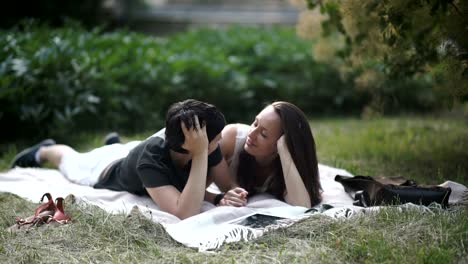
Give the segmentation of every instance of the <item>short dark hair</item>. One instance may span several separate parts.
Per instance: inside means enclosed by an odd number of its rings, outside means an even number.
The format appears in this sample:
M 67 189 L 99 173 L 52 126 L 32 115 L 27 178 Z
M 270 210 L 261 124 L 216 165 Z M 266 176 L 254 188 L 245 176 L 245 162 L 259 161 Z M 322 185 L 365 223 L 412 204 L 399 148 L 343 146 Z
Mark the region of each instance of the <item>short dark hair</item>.
M 213 105 L 193 99 L 188 99 L 184 101 L 172 104 L 168 110 L 166 116 L 166 125 L 165 136 L 167 143 L 172 150 L 183 153 L 187 153 L 187 151 L 180 146 L 186 141 L 181 127 L 181 122 L 182 120 L 188 129 L 192 128 L 194 125 L 194 116 L 197 115 L 201 126 L 202 127 L 206 126 L 207 135 L 210 142 L 221 132 L 226 124 L 225 116 Z

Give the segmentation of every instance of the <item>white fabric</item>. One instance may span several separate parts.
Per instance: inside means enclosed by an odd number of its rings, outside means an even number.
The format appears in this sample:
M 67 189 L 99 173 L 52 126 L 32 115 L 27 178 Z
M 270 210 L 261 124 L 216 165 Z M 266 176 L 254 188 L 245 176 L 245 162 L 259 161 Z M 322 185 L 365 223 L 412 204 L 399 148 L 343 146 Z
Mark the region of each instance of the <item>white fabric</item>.
M 291 206 L 268 195 L 261 195 L 251 198 L 247 207 L 240 208 L 228 207 L 216 207 L 209 203 L 204 203 L 201 214 L 182 220 L 173 215 L 161 211 L 155 203 L 148 197 L 137 196 L 126 192 L 118 192 L 105 189 L 95 189 L 91 187 L 75 184 L 66 179 L 59 171 L 50 169 L 30 168 L 16 168 L 0 174 L 0 192 L 10 192 L 34 202 L 39 202 L 40 197 L 46 192 L 52 193 L 53 197 L 65 197 L 72 193 L 80 201 L 87 202 L 97 206 L 111 213 L 121 213 L 128 214 L 134 206 L 138 207 L 143 214 L 155 222 L 161 223 L 174 239 L 187 246 L 196 248 L 201 251 L 218 248 L 224 243 L 256 238 L 273 227 L 264 230 L 245 227 L 234 223 L 236 219 L 240 219 L 256 213 L 281 216 L 292 220 L 281 225 L 287 226 L 306 216 L 305 212 L 307 208 Z M 352 205 L 352 200 L 344 191 L 343 187 L 333 180 L 336 174 L 350 175 L 348 172 L 321 165 L 319 167 L 322 178 L 324 203 L 339 205 Z
M 450 181 L 445 181 L 445 182 L 439 185 L 439 186 L 451 188 L 451 192 L 448 203 L 450 204 L 454 204 L 466 202 L 468 199 L 467 194 L 468 196 L 468 188 L 461 184 L 456 182 Z
M 98 182 L 100 174 L 112 162 L 127 156 L 130 151 L 142 141 L 132 141 L 125 144 L 116 144 L 106 145 L 92 150 L 92 151 L 84 153 L 72 152 L 68 152 L 63 155 L 59 169 L 63 174 L 66 177 L 71 181 L 78 184 L 89 186 L 93 186 Z
M 0 192 L 10 192 L 34 202 L 39 202 L 40 197 L 47 192 L 51 193 L 54 198 L 67 196 L 72 193 L 79 202 L 85 202 L 96 205 L 111 213 L 121 213 L 128 214 L 136 205 L 142 214 L 155 222 L 160 223 L 164 226 L 169 235 L 177 241 L 187 246 L 203 251 L 219 248 L 224 243 L 254 239 L 273 229 L 281 227 L 286 227 L 298 221 L 315 213 L 321 213 L 319 205 L 315 212 L 305 213 L 307 208 L 291 206 L 266 194 L 253 197 L 249 200 L 248 206 L 240 208 L 230 207 L 216 207 L 208 202 L 203 204 L 202 213 L 186 219 L 182 220 L 173 215 L 161 211 L 158 207 L 150 198 L 133 195 L 127 192 L 119 192 L 103 189 L 95 189 L 91 187 L 75 184 L 69 181 L 57 170 L 33 168 L 16 168 L 0 174 Z M 323 191 L 323 204 L 329 204 L 337 207 L 322 212 L 323 214 L 334 218 L 349 217 L 361 212 L 377 210 L 378 208 L 365 209 L 352 206 L 353 201 L 344 191 L 342 185 L 334 181 L 336 174 L 352 176 L 349 172 L 319 164 L 319 169 Z M 239 224 L 243 219 L 258 213 L 286 218 L 264 228 L 253 228 Z
M 319 170 L 320 180 L 323 191 L 322 196 L 322 200 L 321 204 L 326 204 L 338 207 L 352 205 L 354 201 L 345 191 L 343 186 L 338 182 L 337 183 L 334 179 L 336 175 L 349 176 L 354 176 L 346 170 L 330 167 L 325 165 L 319 164 Z
M 66 153 L 63 156 L 59 169 L 66 178 L 72 182 L 82 185 L 89 186 L 93 186 L 97 183 L 102 172 L 108 165 L 117 160 L 126 157 L 130 151 L 143 141 L 133 141 L 123 144 L 118 143 L 104 146 L 97 148 L 85 153 L 72 152 Z M 156 137 L 165 138 L 165 127 L 149 137 Z

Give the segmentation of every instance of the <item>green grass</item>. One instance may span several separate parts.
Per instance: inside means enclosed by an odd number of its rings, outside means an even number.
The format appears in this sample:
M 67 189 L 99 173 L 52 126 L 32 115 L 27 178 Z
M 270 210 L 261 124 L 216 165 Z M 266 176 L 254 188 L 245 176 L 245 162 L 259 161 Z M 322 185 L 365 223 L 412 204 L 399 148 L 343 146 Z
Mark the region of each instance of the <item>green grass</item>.
M 390 207 L 379 212 L 346 220 L 335 220 L 318 215 L 305 220 L 287 229 L 273 231 L 254 241 L 226 244 L 214 254 L 200 253 L 179 244 L 170 238 L 162 227 L 137 214 L 126 215 L 110 215 L 96 207 L 80 205 L 68 202 L 66 210 L 73 218 L 72 224 L 55 228 L 40 228 L 26 232 L 11 233 L 3 229 L 12 225 L 16 216 L 24 217 L 30 215 L 37 205 L 7 193 L 0 193 L 0 263 L 60 262 L 73 263 L 91 262 L 150 263 L 160 262 L 185 263 L 358 263 L 468 263 L 468 208 L 464 206 L 443 210 L 435 208 L 425 212 L 414 210 L 399 211 Z M 452 180 L 468 185 L 468 164 L 468 124 L 465 119 L 422 117 L 399 117 L 363 121 L 355 119 L 332 119 L 310 120 L 316 140 L 319 159 L 321 163 L 346 169 L 355 174 L 381 176 L 404 176 L 425 184 L 437 184 L 447 180 Z M 102 144 L 103 134 L 75 136 L 73 142 L 83 151 Z M 3 153 L 0 158 L 0 169 L 5 170 L 14 154 L 28 144 L 18 143 L 1 146 Z M 128 140 L 148 137 L 151 133 L 123 137 Z
M 385 176 L 403 176 L 425 184 L 439 184 L 448 179 L 466 184 L 468 183 L 468 135 L 468 124 L 466 119 L 406 117 L 408 118 L 389 118 L 366 121 L 354 119 L 319 120 L 311 122 L 316 141 L 319 162 L 333 166 L 344 168 L 356 175 Z

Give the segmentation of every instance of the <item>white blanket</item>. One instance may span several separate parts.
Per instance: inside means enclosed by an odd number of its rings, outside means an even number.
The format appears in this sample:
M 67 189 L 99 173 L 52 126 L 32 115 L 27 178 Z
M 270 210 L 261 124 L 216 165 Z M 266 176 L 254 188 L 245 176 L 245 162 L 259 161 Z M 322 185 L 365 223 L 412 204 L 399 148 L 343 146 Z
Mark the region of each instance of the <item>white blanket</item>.
M 47 192 L 51 193 L 55 197 L 65 197 L 72 194 L 81 202 L 86 202 L 97 206 L 111 213 L 121 213 L 128 214 L 136 205 L 141 213 L 153 221 L 162 224 L 170 236 L 184 245 L 203 251 L 219 248 L 223 243 L 254 239 L 275 228 L 288 226 L 317 212 L 317 211 L 306 213 L 308 208 L 292 206 L 273 198 L 266 194 L 252 197 L 246 207 L 239 208 L 222 206 L 218 207 L 206 202 L 203 204 L 202 213 L 186 219 L 182 220 L 171 214 L 161 211 L 155 203 L 148 197 L 137 196 L 126 192 L 119 192 L 78 185 L 70 182 L 57 170 L 32 168 L 16 168 L 0 174 L 0 192 L 9 192 L 34 202 L 39 202 L 40 197 Z M 353 200 L 344 190 L 343 186 L 339 183 L 334 181 L 336 174 L 352 176 L 347 171 L 326 166 L 319 164 L 319 169 L 323 191 L 323 204 L 333 205 L 334 209 L 325 211 L 324 214 L 335 217 L 348 216 L 358 211 L 352 204 Z M 249 225 L 248 220 L 276 220 L 275 216 L 280 217 L 280 221 L 268 222 L 262 226 Z M 320 205 L 314 208 L 321 209 Z M 209 188 L 216 189 L 211 185 Z

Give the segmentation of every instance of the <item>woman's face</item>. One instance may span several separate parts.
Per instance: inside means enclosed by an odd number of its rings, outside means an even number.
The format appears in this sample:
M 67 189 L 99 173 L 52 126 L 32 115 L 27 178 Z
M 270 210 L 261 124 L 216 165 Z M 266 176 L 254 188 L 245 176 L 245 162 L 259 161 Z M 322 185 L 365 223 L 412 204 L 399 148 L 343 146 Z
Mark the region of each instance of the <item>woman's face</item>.
M 267 159 L 277 154 L 277 141 L 282 134 L 281 124 L 281 120 L 279 115 L 277 114 L 272 106 L 268 106 L 257 115 L 254 122 L 252 124 L 247 138 L 244 147 L 245 151 L 251 155 L 257 158 L 257 160 L 262 159 Z

